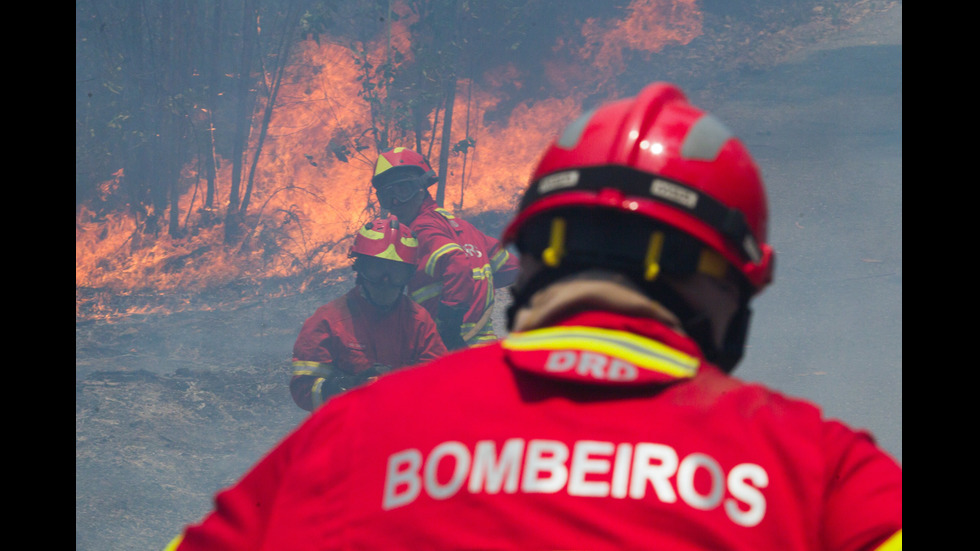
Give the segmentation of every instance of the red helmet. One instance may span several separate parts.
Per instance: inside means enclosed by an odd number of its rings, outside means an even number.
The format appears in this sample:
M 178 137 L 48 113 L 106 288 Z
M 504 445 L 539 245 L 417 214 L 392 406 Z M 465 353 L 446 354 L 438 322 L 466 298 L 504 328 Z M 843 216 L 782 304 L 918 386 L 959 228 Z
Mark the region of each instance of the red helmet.
M 364 225 L 358 232 L 350 252 L 350 257 L 366 256 L 408 264 L 417 265 L 419 244 L 414 234 L 407 224 L 400 223 L 396 217 L 392 216 L 387 218 L 375 220 Z
M 623 215 L 632 214 L 686 234 L 715 252 L 743 275 L 753 294 L 762 290 L 772 279 L 774 253 L 767 241 L 768 206 L 761 174 L 745 146 L 715 117 L 691 105 L 681 90 L 667 83 L 653 83 L 635 97 L 616 101 L 591 110 L 570 124 L 540 159 L 517 213 L 502 235 L 504 244 L 517 243 L 531 220 L 543 213 L 570 208 L 602 209 Z
M 398 147 L 380 154 L 377 160 L 372 183 L 377 188 L 392 181 L 404 179 L 408 175 L 416 177 L 422 176 L 423 182 L 423 187 L 427 187 L 437 180 L 435 173 L 426 159 L 420 154 L 410 149 L 403 147 Z

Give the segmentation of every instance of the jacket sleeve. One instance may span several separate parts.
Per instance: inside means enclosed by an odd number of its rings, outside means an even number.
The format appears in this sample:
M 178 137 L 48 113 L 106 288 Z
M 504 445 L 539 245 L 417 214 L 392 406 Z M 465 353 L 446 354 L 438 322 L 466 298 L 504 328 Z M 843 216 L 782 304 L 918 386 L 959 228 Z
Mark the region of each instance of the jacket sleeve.
M 293 372 L 290 384 L 290 392 L 295 403 L 304 410 L 313 411 L 323 403 L 323 385 L 330 376 L 333 365 L 333 358 L 327 345 L 330 341 L 332 334 L 325 308 L 321 308 L 304 323 L 294 345 L 292 363 Z
M 426 363 L 447 354 L 448 350 L 441 337 L 434 321 L 427 311 L 423 307 L 418 307 L 416 314 L 416 337 L 415 341 L 418 347 L 417 360 L 418 364 Z
M 823 519 L 823 550 L 889 550 L 896 540 L 900 543 L 902 524 L 902 468 L 896 461 L 877 446 L 868 433 L 851 429 L 836 421 L 829 421 L 824 432 L 824 449 L 828 450 L 830 463 L 826 466 L 826 494 Z
M 484 299 L 478 296 L 478 288 L 473 272 L 462 245 L 456 240 L 456 236 L 447 228 L 441 228 L 440 224 L 428 222 L 417 226 L 416 230 L 419 240 L 422 245 L 421 271 L 431 278 L 441 282 L 440 302 L 448 306 L 469 308 L 475 301 Z
M 517 257 L 511 253 L 496 240 L 487 237 L 494 244 L 489 248 L 491 257 L 491 268 L 493 272 L 494 288 L 506 287 L 512 285 L 516 279 L 519 267 Z

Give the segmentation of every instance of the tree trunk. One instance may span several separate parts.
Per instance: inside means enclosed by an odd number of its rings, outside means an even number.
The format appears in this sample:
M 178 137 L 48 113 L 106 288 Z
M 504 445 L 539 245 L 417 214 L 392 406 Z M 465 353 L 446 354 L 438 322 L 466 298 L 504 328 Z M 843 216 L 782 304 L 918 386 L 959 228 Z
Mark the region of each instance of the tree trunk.
M 243 216 L 248 209 L 256 171 L 259 159 L 271 119 L 284 73 L 288 63 L 290 51 L 298 28 L 299 18 L 302 14 L 304 3 L 300 0 L 294 0 L 289 3 L 286 16 L 283 20 L 280 34 L 280 42 L 277 49 L 276 62 L 276 74 L 269 90 L 269 96 L 264 111 L 257 143 L 248 177 L 248 182 L 240 210 Z
M 436 201 L 439 206 L 443 208 L 444 203 L 448 169 L 448 163 L 451 141 L 451 130 L 456 89 L 456 76 L 453 72 L 447 80 L 446 99 L 446 106 L 444 114 L 443 127 L 441 141 L 439 167 L 439 180 L 437 190 Z
M 192 63 L 190 57 L 190 38 L 187 33 L 194 33 L 193 22 L 197 20 L 196 3 L 190 3 L 186 0 L 173 1 L 174 10 L 169 15 L 164 43 L 170 68 L 167 72 L 166 101 L 168 109 L 164 112 L 168 121 L 169 131 L 166 135 L 167 146 L 164 160 L 167 168 L 164 172 L 169 193 L 167 201 L 169 208 L 168 233 L 171 237 L 178 238 L 182 236 L 180 221 L 181 172 L 180 167 L 184 162 L 189 138 L 189 117 L 188 106 L 184 99 L 185 91 L 191 88 L 190 75 Z
M 251 84 L 251 63 L 257 37 L 256 0 L 245 0 L 243 11 L 243 22 L 242 26 L 243 44 L 240 69 L 238 77 L 238 92 L 236 114 L 236 131 L 232 151 L 232 173 L 225 225 L 225 243 L 233 243 L 239 239 L 242 227 L 242 214 L 240 210 L 240 193 L 245 151 L 247 147 L 252 117 Z
M 207 151 L 204 159 L 206 172 L 207 186 L 204 204 L 204 212 L 211 213 L 214 207 L 216 187 L 216 157 L 214 133 L 214 113 L 218 100 L 218 95 L 220 76 L 219 65 L 221 42 L 221 18 L 223 9 L 222 0 L 214 0 L 214 18 L 211 27 L 211 44 L 209 50 L 210 57 L 208 63 L 204 64 L 208 71 L 208 122 Z M 208 218 L 205 222 L 210 225 L 210 213 Z
M 146 213 L 146 178 L 148 171 L 147 119 L 145 105 L 147 100 L 144 64 L 145 46 L 143 37 L 146 25 L 141 2 L 131 2 L 128 6 L 128 20 L 133 23 L 124 29 L 123 48 L 129 48 L 129 53 L 124 59 L 130 67 L 122 73 L 126 79 L 124 102 L 125 108 L 132 116 L 126 121 L 124 137 L 126 144 L 123 162 L 124 172 L 123 184 L 128 196 L 128 204 L 137 224 L 137 233 L 142 232 Z M 132 241 L 133 246 L 139 246 L 140 241 L 138 237 Z
M 463 155 L 463 159 L 460 177 L 460 199 L 458 209 L 458 211 L 462 211 L 464 202 L 464 195 L 466 179 L 466 167 L 469 149 L 469 145 L 467 144 L 462 151 Z M 468 91 L 465 128 L 465 137 L 468 142 L 470 139 L 470 110 L 472 99 L 472 77 L 468 81 Z

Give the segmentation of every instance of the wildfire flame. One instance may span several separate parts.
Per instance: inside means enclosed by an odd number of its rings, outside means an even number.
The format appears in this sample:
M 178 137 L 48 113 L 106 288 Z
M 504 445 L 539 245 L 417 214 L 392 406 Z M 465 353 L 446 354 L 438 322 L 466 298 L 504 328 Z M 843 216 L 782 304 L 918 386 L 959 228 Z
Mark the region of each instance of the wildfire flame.
M 256 171 L 250 214 L 255 215 L 245 247 L 224 245 L 221 225 L 194 225 L 201 204 L 201 191 L 193 184 L 180 199 L 180 211 L 188 214 L 194 233 L 175 240 L 162 232 L 151 239 L 138 232 L 138 220 L 124 211 L 98 216 L 84 206 L 76 213 L 76 316 L 109 319 L 112 308 L 104 304 L 107 294 L 121 295 L 151 291 L 159 294 L 192 292 L 241 280 L 260 281 L 348 266 L 347 254 L 355 228 L 379 213 L 370 183 L 375 151 L 338 150 L 336 144 L 371 126 L 370 105 L 358 95 L 360 67 L 350 49 L 325 41 L 302 41 L 287 70 Z M 510 212 L 516 205 L 536 158 L 562 125 L 580 112 L 586 93 L 594 91 L 598 82 L 622 72 L 624 50 L 650 54 L 669 44 L 685 44 L 701 33 L 701 16 L 692 0 L 633 0 L 622 20 L 608 22 L 586 21 L 582 29 L 587 44 L 578 54 L 583 61 L 577 68 L 557 62 L 550 64 L 546 73 L 559 96 L 516 106 L 506 119 L 488 123 L 485 116 L 505 100 L 497 83 L 521 80 L 513 66 L 503 66 L 478 81 L 459 81 L 452 132 L 454 142 L 468 137 L 476 146 L 449 156 L 445 205 L 465 217 L 489 211 Z M 232 163 L 222 159 L 219 168 L 217 205 L 227 205 Z M 405 19 L 391 33 L 395 45 L 401 52 L 410 52 Z M 364 46 L 367 58 L 377 65 L 387 54 L 382 40 Z M 111 195 L 124 175 L 120 171 L 102 185 L 102 194 Z M 199 175 L 189 166 L 182 175 L 195 184 Z M 438 142 L 429 157 L 434 167 L 439 165 Z M 81 295 L 79 289 L 97 289 L 100 293 Z

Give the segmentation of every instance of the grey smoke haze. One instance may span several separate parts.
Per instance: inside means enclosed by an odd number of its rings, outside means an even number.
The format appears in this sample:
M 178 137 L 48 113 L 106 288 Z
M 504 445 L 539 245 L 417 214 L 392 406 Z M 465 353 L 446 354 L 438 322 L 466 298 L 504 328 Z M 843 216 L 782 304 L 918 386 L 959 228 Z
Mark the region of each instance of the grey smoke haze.
M 746 143 L 763 171 L 770 197 L 770 236 L 777 253 L 775 281 L 756 302 L 746 357 L 734 374 L 819 403 L 829 415 L 871 431 L 885 449 L 902 461 L 902 5 L 881 13 L 766 71 L 748 73 L 721 92 L 702 76 L 696 83 L 679 82 L 694 103 L 718 116 Z M 243 436 L 241 425 L 217 422 L 193 429 L 238 443 L 237 448 L 187 452 L 181 426 L 168 433 L 159 426 L 167 417 L 143 404 L 114 399 L 101 404 L 104 414 L 113 408 L 139 412 L 101 441 L 92 430 L 101 419 L 76 420 L 76 549 L 159 549 L 183 527 L 210 509 L 210 494 L 238 478 L 280 437 L 306 416 L 291 402 L 286 385 L 281 386 L 282 407 L 272 405 L 273 418 L 241 417 L 255 432 Z M 182 330 L 150 333 L 136 323 L 116 325 L 110 345 L 134 351 L 119 378 L 98 378 L 99 389 L 129 384 L 131 374 L 141 369 L 163 378 L 207 362 L 218 372 L 229 367 L 230 358 L 249 357 L 252 367 L 280 361 L 286 367 L 293 340 L 303 319 L 332 296 L 320 296 L 287 316 L 258 304 L 232 313 L 176 314 L 164 323 Z M 88 392 L 77 383 L 106 368 L 96 361 L 76 362 L 76 397 Z M 186 394 L 211 391 L 212 382 L 178 378 L 166 383 Z M 147 445 L 159 445 L 172 454 L 147 459 L 143 452 Z M 99 351 L 86 349 L 87 358 Z M 248 323 L 252 333 L 240 331 Z M 85 346 L 99 346 L 93 338 Z
M 735 374 L 743 378 L 764 382 L 784 391 L 817 401 L 829 415 L 874 432 L 881 445 L 901 461 L 902 455 L 902 55 L 901 4 L 884 16 L 824 44 L 821 49 L 748 80 L 714 112 L 734 126 L 761 165 L 770 195 L 772 242 L 777 252 L 775 282 L 757 301 L 746 359 Z M 865 35 L 874 29 L 878 44 L 869 45 Z M 882 29 L 889 29 L 887 42 L 880 39 Z

